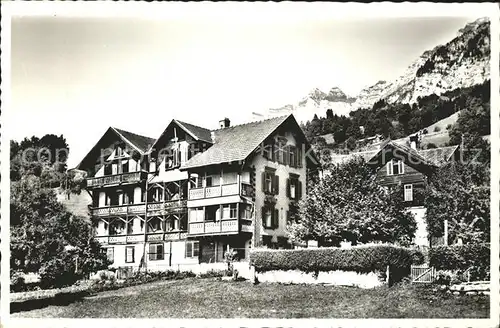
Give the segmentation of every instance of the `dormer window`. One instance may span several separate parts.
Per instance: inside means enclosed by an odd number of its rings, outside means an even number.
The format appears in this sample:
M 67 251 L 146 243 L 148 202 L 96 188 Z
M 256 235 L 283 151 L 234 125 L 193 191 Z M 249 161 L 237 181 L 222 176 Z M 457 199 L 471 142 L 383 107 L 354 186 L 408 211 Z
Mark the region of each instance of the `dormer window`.
M 387 174 L 390 175 L 395 175 L 404 174 L 404 164 L 402 160 L 397 160 L 393 159 L 387 163 Z

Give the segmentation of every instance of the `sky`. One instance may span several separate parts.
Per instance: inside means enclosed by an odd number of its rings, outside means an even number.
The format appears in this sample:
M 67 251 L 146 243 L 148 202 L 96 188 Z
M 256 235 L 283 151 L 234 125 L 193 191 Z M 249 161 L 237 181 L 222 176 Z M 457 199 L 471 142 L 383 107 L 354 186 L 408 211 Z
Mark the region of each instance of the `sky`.
M 297 102 L 315 87 L 327 91 L 335 85 L 353 97 L 363 88 L 382 80 L 394 80 L 423 52 L 451 40 L 466 23 L 474 21 L 477 17 L 354 18 L 344 19 L 276 19 L 263 21 L 247 19 L 233 20 L 181 18 L 153 19 L 143 17 L 83 18 L 58 16 L 42 17 L 12 17 L 11 34 L 11 94 L 12 110 L 9 115 L 12 139 L 18 140 L 35 135 L 40 137 L 47 133 L 65 136 L 70 147 L 69 167 L 75 166 L 86 154 L 110 126 L 157 138 L 173 118 L 216 129 L 220 118 L 229 117 L 233 125 L 250 120 L 252 113 Z

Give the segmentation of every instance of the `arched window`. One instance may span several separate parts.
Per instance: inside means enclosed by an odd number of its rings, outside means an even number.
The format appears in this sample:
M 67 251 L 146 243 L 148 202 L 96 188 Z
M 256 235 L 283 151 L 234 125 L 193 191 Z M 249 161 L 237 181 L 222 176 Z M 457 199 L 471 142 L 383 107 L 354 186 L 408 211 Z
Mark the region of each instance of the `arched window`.
M 154 217 L 150 219 L 148 223 L 148 232 L 154 232 L 161 231 L 162 229 L 162 220 L 158 217 Z
M 122 220 L 118 218 L 116 218 L 112 220 L 109 225 L 109 235 L 120 235 L 125 234 L 125 222 Z

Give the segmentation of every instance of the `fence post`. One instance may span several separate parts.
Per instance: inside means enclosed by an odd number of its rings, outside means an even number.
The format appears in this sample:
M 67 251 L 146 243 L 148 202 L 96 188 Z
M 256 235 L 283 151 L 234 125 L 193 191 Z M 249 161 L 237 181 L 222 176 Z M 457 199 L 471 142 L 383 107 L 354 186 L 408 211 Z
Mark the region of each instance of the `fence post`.
M 258 282 L 256 274 L 255 266 L 251 265 L 250 268 L 250 272 L 251 280 L 253 284 L 257 284 Z
M 389 265 L 387 265 L 386 272 L 386 282 L 387 286 L 390 286 L 390 272 Z

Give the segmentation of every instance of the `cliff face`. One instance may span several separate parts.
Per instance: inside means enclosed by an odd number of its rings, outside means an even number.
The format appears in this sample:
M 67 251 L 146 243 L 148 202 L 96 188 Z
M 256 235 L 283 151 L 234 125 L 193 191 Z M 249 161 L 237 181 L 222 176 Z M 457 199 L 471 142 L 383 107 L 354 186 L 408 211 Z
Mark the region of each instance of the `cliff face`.
M 481 83 L 490 78 L 490 24 L 488 19 L 484 18 L 468 24 L 458 32 L 456 37 L 444 45 L 440 45 L 431 50 L 426 51 L 412 63 L 408 67 L 402 75 L 393 81 L 380 81 L 364 89 L 355 97 L 347 96 L 339 87 L 333 87 L 328 93 L 316 88 L 295 104 L 289 104 L 282 107 L 268 110 L 264 115 L 269 117 L 293 113 L 298 121 L 304 122 L 313 118 L 315 114 L 319 116 L 326 116 L 326 109 L 332 109 L 335 115 L 348 115 L 350 111 L 360 108 L 371 108 L 376 101 L 384 99 L 389 103 L 414 103 L 420 97 L 436 94 L 438 95 L 457 88 L 468 87 Z

